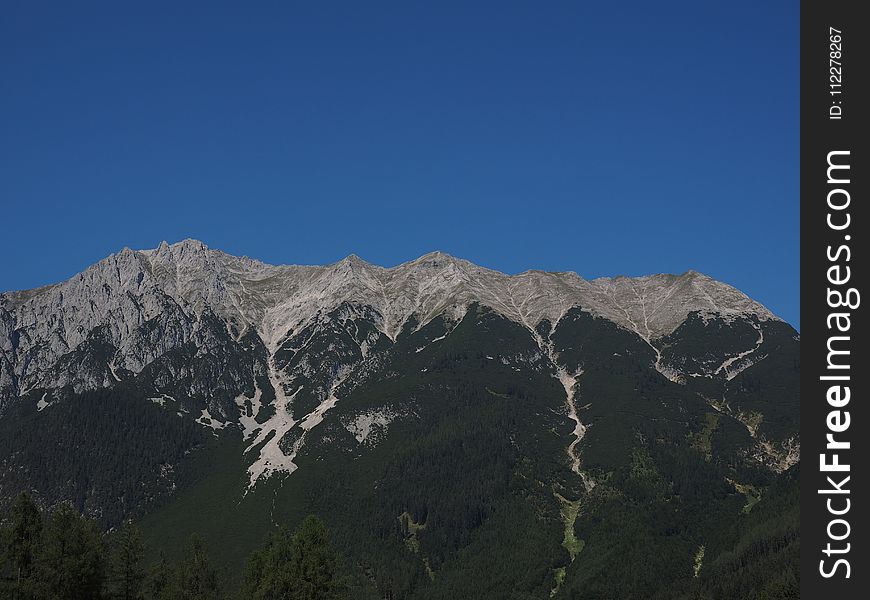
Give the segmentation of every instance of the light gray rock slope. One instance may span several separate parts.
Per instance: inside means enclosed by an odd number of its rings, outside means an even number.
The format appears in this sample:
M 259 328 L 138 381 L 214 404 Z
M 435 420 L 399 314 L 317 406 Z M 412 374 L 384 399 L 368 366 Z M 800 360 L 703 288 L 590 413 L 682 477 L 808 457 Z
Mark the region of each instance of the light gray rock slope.
M 753 315 L 762 320 L 776 319 L 770 311 L 734 288 L 691 270 L 681 275 L 654 275 L 636 278 L 621 277 L 586 280 L 576 274 L 530 271 L 510 276 L 436 251 L 390 269 L 372 265 L 353 255 L 328 266 L 269 265 L 249 258 L 232 256 L 190 239 L 174 244 L 163 243 L 155 250 L 134 251 L 126 248 L 64 282 L 32 290 L 0 293 L 0 388 L 18 395 L 35 388 L 52 388 L 72 384 L 83 388 L 111 384 L 113 371 L 125 369 L 135 373 L 163 353 L 195 338 L 202 329 L 203 314 L 217 315 L 236 339 L 248 328 L 255 330 L 269 351 L 273 353 L 290 330 L 299 330 L 318 316 L 349 302 L 374 308 L 377 328 L 393 340 L 412 316 L 420 326 L 446 311 L 460 317 L 471 303 L 478 302 L 517 322 L 532 328 L 545 318 L 554 324 L 573 306 L 610 320 L 651 342 L 675 330 L 692 311 L 725 317 Z M 76 374 L 54 369 L 60 359 L 86 341 L 96 329 L 103 329 L 105 338 L 116 350 L 103 375 L 79 381 Z M 149 337 L 142 326 L 159 318 L 166 321 L 156 337 Z

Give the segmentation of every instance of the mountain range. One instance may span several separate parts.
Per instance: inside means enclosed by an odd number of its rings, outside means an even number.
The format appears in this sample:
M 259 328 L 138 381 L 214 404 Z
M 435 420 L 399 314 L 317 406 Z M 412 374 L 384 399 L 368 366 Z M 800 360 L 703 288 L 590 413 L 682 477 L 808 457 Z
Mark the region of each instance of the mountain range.
M 315 512 L 328 523 L 345 555 L 345 573 L 360 598 L 628 598 L 765 597 L 793 586 L 797 575 L 797 484 L 799 464 L 799 335 L 792 327 L 738 290 L 697 272 L 586 280 L 575 273 L 532 271 L 510 276 L 437 251 L 388 269 L 353 256 L 326 266 L 270 265 L 187 240 L 140 252 L 125 248 L 60 284 L 0 294 L 0 504 L 27 488 L 47 508 L 67 500 L 109 529 L 130 518 L 141 524 L 151 547 L 172 554 L 193 531 L 212 541 L 221 563 L 231 570 L 271 530 Z

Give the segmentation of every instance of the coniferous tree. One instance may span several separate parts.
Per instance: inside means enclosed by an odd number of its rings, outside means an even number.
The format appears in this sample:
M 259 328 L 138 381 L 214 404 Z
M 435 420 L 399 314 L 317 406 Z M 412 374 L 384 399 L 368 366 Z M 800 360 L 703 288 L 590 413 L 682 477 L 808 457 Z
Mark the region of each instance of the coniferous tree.
M 216 600 L 219 596 L 217 575 L 209 560 L 202 540 L 194 534 L 188 541 L 185 557 L 178 566 L 173 583 L 170 587 L 171 597 L 180 600 Z
M 149 568 L 143 583 L 143 595 L 148 600 L 172 600 L 170 596 L 174 574 L 173 570 L 166 560 L 165 554 L 161 551 L 159 560 Z
M 142 598 L 143 584 L 145 574 L 142 564 L 144 556 L 144 548 L 139 530 L 129 522 L 123 525 L 114 542 L 112 561 L 112 596 L 120 600 L 138 600 Z
M 302 523 L 293 537 L 291 569 L 298 581 L 299 589 L 295 597 L 299 600 L 326 600 L 338 597 L 336 578 L 337 557 L 328 540 L 326 528 L 323 521 L 310 514 Z
M 270 535 L 265 547 L 252 553 L 248 560 L 241 591 L 240 599 L 265 600 L 272 598 L 293 598 L 292 593 L 295 588 L 293 576 L 290 566 L 292 558 L 292 538 L 287 529 L 283 528 L 277 532 Z
M 105 574 L 105 558 L 102 538 L 94 521 L 82 517 L 68 504 L 62 504 L 52 515 L 44 529 L 39 553 L 37 558 L 35 576 L 38 581 L 38 596 L 61 600 L 93 600 L 101 597 Z
M 270 600 L 276 598 L 291 600 L 329 600 L 340 598 L 340 588 L 336 576 L 337 555 L 329 543 L 325 525 L 316 516 L 308 516 L 292 537 L 285 528 L 270 536 L 264 548 L 253 553 L 249 559 L 241 591 L 240 598 L 259 600 Z
M 11 571 L 11 597 L 17 600 L 30 597 L 32 590 L 32 577 L 43 526 L 41 514 L 34 501 L 26 492 L 22 492 L 15 500 L 10 511 L 10 525 L 6 532 L 4 543 L 5 551 L 5 561 Z

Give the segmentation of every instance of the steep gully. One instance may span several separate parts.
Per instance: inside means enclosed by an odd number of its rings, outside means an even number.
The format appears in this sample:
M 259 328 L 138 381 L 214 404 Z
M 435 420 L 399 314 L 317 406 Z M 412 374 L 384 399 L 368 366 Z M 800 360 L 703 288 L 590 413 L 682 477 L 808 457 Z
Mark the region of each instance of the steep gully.
M 511 301 L 512 307 L 520 317 L 523 324 L 535 340 L 538 346 L 556 370 L 554 376 L 562 385 L 565 391 L 568 416 L 575 424 L 572 434 L 574 438 L 566 449 L 570 462 L 572 471 L 579 475 L 586 490 L 590 491 L 595 485 L 595 481 L 581 469 L 581 462 L 579 451 L 577 447 L 585 435 L 587 428 L 579 418 L 576 401 L 576 395 L 578 380 L 583 373 L 582 368 L 571 374 L 564 365 L 560 365 L 554 343 L 551 337 L 562 317 L 567 312 L 567 308 L 561 312 L 561 316 L 551 325 L 546 340 L 528 320 L 528 313 L 525 309 L 526 304 L 531 300 L 531 294 L 518 305 L 511 292 Z
M 335 391 L 356 365 L 349 365 L 340 372 L 332 383 L 328 393 L 315 409 L 297 421 L 292 415 L 293 399 L 302 390 L 301 386 L 288 393 L 287 388 L 292 382 L 287 382 L 275 363 L 274 355 L 277 349 L 275 332 L 262 332 L 269 352 L 267 376 L 275 394 L 275 414 L 263 423 L 257 423 L 254 418 L 259 411 L 262 392 L 257 386 L 253 398 L 240 397 L 236 400 L 243 413 L 240 422 L 245 440 L 252 438 L 245 452 L 250 452 L 259 446 L 259 455 L 248 469 L 249 481 L 248 491 L 259 481 L 264 480 L 277 473 L 291 474 L 298 468 L 294 461 L 304 443 L 307 433 L 322 422 L 326 413 L 340 402 Z M 578 380 L 582 374 L 582 369 L 572 373 L 559 363 L 558 353 L 550 336 L 561 318 L 553 324 L 545 340 L 530 322 L 527 311 L 523 309 L 532 297 L 526 298 L 518 305 L 511 294 L 511 308 L 521 317 L 523 326 L 528 330 L 542 352 L 552 364 L 555 371 L 554 376 L 565 389 L 567 416 L 575 425 L 572 432 L 573 438 L 566 450 L 572 471 L 579 475 L 586 489 L 591 490 L 596 483 L 582 470 L 578 447 L 584 436 L 587 428 L 580 419 L 576 403 Z M 302 430 L 289 452 L 285 453 L 280 444 L 281 439 L 297 425 Z M 252 414 L 248 415 L 244 407 L 247 400 L 251 402 Z M 362 343 L 361 348 L 363 355 L 367 354 Z M 443 339 L 446 335 L 431 341 Z

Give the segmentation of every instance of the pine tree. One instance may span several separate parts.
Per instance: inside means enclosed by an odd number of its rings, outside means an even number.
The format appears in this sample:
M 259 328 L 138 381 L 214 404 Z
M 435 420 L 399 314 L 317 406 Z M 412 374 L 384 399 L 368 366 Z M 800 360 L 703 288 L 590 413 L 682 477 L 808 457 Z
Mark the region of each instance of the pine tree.
M 273 598 L 293 598 L 293 592 L 296 586 L 293 577 L 290 566 L 292 558 L 292 539 L 290 533 L 283 528 L 276 533 L 270 535 L 264 548 L 252 553 L 248 560 L 241 590 L 240 598 L 248 600 L 267 600 Z
M 303 522 L 292 538 L 285 528 L 270 536 L 264 548 L 253 553 L 248 561 L 240 596 L 247 600 L 270 600 L 277 598 L 292 600 L 331 600 L 341 597 L 336 577 L 337 556 L 329 543 L 325 525 L 317 517 L 309 516 Z
M 298 589 L 294 597 L 298 600 L 326 600 L 338 597 L 336 578 L 337 555 L 328 542 L 326 527 L 323 522 L 313 515 L 308 515 L 293 537 L 292 548 L 291 571 L 297 581 Z
M 38 581 L 39 596 L 62 600 L 92 600 L 100 598 L 104 581 L 105 559 L 102 539 L 95 522 L 80 516 L 69 504 L 62 504 L 53 514 L 44 530 L 41 547 L 37 559 L 35 576 Z
M 172 600 L 170 594 L 172 590 L 172 585 L 175 574 L 172 568 L 168 563 L 164 554 L 161 550 L 159 561 L 151 566 L 143 582 L 143 587 L 144 597 L 148 600 Z
M 142 563 L 144 556 L 144 548 L 139 530 L 127 521 L 122 527 L 114 543 L 112 567 L 112 578 L 113 596 L 121 600 L 139 600 L 142 596 L 143 581 L 145 575 Z
M 219 596 L 219 591 L 216 572 L 211 565 L 202 541 L 198 536 L 192 535 L 188 542 L 185 557 L 179 566 L 175 577 L 173 598 L 180 600 L 216 600 Z
M 27 492 L 22 492 L 16 499 L 11 507 L 10 516 L 11 524 L 7 532 L 6 551 L 6 557 L 12 570 L 12 598 L 17 599 L 27 597 L 32 586 L 32 577 L 43 526 L 41 514 L 38 508 Z

